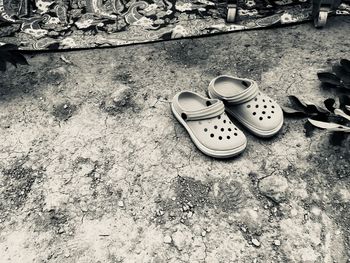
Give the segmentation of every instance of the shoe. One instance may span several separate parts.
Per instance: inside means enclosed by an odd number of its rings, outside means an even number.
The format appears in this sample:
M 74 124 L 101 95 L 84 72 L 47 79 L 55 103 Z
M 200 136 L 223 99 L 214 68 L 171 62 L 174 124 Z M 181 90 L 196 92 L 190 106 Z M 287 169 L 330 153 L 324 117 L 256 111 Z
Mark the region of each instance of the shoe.
M 212 80 L 209 85 L 208 92 L 210 98 L 214 99 L 218 99 L 224 102 L 226 112 L 237 120 L 256 136 L 263 137 L 270 137 L 276 134 L 281 128 L 283 124 L 283 113 L 281 107 L 271 98 L 260 91 L 256 82 L 252 80 L 239 78 L 230 76 L 222 75 Z
M 247 140 L 245 136 L 231 121 L 226 114 L 224 104 L 219 99 L 209 99 L 190 91 L 182 91 L 174 96 L 171 105 L 172 112 L 176 118 L 184 127 L 186 129 L 195 145 L 206 155 L 218 158 L 228 158 L 239 154 L 246 148 Z

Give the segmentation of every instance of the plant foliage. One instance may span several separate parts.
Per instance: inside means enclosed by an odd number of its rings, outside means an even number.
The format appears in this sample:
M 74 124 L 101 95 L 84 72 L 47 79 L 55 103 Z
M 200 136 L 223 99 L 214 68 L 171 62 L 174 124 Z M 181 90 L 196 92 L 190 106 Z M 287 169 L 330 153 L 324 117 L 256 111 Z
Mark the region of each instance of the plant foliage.
M 289 96 L 290 105 L 282 107 L 285 114 L 289 116 L 296 116 L 308 118 L 308 122 L 305 126 L 307 134 L 310 134 L 310 130 L 314 127 L 327 130 L 331 132 L 344 133 L 350 133 L 350 96 L 346 93 L 350 92 L 350 61 L 346 59 L 342 59 L 339 64 L 332 67 L 332 72 L 322 72 L 318 73 L 318 77 L 322 84 L 328 87 L 333 88 L 342 93 L 337 99 L 331 98 L 324 100 L 323 105 L 318 105 L 307 100 L 304 100 L 296 96 Z

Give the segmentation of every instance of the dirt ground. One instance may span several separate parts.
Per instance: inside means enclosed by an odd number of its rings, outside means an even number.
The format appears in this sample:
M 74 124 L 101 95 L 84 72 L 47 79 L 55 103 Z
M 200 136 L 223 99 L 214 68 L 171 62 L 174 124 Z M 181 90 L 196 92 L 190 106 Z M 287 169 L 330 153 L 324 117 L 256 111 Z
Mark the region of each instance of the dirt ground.
M 207 157 L 197 150 L 180 124 L 172 116 L 169 103 L 176 92 L 187 88 L 205 95 L 209 81 L 217 75 L 226 73 L 257 80 L 262 90 L 284 105 L 287 101 L 287 95 L 295 94 L 315 102 L 320 102 L 329 97 L 337 97 L 334 91 L 320 88 L 316 73 L 331 66 L 342 58 L 350 58 L 350 17 L 332 18 L 323 30 L 315 30 L 311 23 L 269 30 L 250 31 L 200 38 L 105 49 L 27 55 L 30 66 L 10 69 L 0 75 L 0 262 L 192 262 L 240 262 L 244 263 L 273 262 L 318 262 L 341 263 L 350 262 L 350 138 L 346 138 L 340 146 L 333 143 L 329 133 L 317 129 L 311 137 L 305 137 L 304 124 L 306 119 L 287 119 L 279 135 L 269 140 L 258 139 L 247 132 L 248 146 L 241 156 L 227 160 L 218 160 Z

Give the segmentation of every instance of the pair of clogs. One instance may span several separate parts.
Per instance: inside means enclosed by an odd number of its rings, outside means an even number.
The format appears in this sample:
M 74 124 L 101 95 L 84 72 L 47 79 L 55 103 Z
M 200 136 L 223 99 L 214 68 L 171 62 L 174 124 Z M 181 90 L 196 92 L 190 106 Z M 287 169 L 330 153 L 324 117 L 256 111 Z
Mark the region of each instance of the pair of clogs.
M 252 80 L 223 75 L 212 80 L 209 85 L 208 92 L 209 98 L 204 97 L 194 92 L 188 91 L 182 91 L 175 95 L 171 104 L 172 111 L 177 120 L 185 127 L 195 145 L 204 153 L 210 156 L 218 158 L 226 158 L 234 156 L 242 152 L 246 147 L 247 143 L 247 139 L 243 132 L 234 124 L 228 116 L 229 115 L 242 124 L 244 127 L 257 136 L 262 137 L 270 137 L 276 134 L 281 128 L 283 124 L 283 113 L 281 107 L 272 99 L 260 91 L 256 82 Z

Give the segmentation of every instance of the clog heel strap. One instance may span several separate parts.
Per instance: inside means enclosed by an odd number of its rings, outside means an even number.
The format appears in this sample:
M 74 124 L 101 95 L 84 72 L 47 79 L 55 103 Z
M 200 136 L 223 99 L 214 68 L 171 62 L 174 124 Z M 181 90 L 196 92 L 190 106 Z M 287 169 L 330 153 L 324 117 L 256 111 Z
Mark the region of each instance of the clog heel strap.
M 241 104 L 251 100 L 256 97 L 259 91 L 258 85 L 255 81 L 248 79 L 235 78 L 235 80 L 239 82 L 245 87 L 247 87 L 245 89 L 229 96 L 226 96 L 219 93 L 217 91 L 215 88 L 215 83 L 220 80 L 224 78 L 233 78 L 230 76 L 222 75 L 212 80 L 209 85 L 209 94 L 211 98 L 216 98 L 221 100 L 229 104 Z
M 179 96 L 194 95 L 198 95 L 190 91 L 182 91 L 174 96 L 173 101 L 173 106 L 177 112 L 183 119 L 187 121 L 196 120 L 201 120 L 208 119 L 216 117 L 220 115 L 224 112 L 225 108 L 223 102 L 217 99 L 206 99 L 206 103 L 207 107 L 196 110 L 190 110 L 182 108 L 179 102 Z

